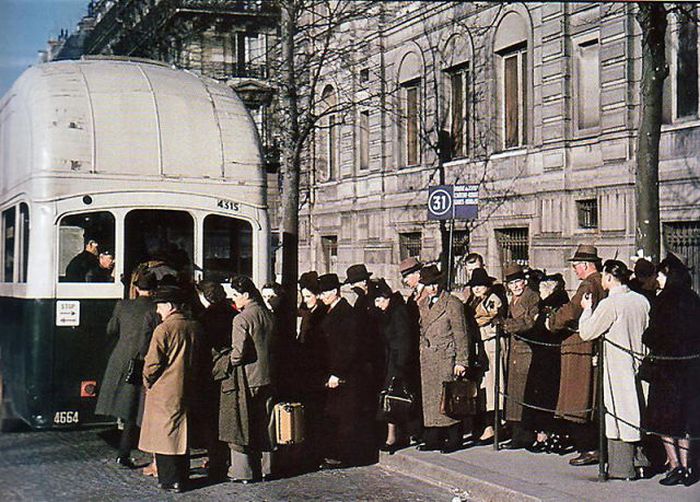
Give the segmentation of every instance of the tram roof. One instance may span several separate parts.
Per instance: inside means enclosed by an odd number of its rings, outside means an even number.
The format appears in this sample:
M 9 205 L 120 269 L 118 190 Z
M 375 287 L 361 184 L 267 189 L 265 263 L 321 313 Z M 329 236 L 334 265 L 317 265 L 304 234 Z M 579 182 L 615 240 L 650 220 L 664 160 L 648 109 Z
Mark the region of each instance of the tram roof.
M 220 179 L 237 183 L 261 184 L 264 178 L 255 124 L 240 100 L 232 89 L 216 81 L 151 61 L 108 58 L 91 58 L 40 64 L 27 69 L 0 101 L 0 156 L 3 191 L 32 175 L 53 173 L 61 177 L 100 174 L 133 178 L 171 177 Z

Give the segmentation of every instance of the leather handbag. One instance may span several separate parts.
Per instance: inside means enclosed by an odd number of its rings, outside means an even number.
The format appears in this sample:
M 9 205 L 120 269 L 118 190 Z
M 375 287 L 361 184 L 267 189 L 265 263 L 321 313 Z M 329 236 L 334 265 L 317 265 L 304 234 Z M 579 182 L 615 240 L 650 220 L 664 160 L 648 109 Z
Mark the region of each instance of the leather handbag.
M 135 357 L 129 360 L 126 372 L 124 376 L 124 381 L 129 384 L 136 385 L 141 385 L 143 381 L 144 360 Z
M 639 379 L 646 382 L 650 382 L 654 379 L 656 367 L 653 356 L 651 355 L 646 355 L 642 360 L 638 368 L 637 373 Z
M 478 410 L 478 386 L 476 381 L 468 379 L 460 379 L 456 380 L 443 382 L 442 392 L 440 406 L 440 413 L 454 419 L 460 419 L 477 414 Z
M 415 404 L 415 398 L 406 388 L 404 384 L 396 385 L 396 377 L 391 380 L 389 387 L 381 392 L 379 397 L 380 415 L 386 420 L 391 423 L 398 423 L 406 421 L 411 417 Z

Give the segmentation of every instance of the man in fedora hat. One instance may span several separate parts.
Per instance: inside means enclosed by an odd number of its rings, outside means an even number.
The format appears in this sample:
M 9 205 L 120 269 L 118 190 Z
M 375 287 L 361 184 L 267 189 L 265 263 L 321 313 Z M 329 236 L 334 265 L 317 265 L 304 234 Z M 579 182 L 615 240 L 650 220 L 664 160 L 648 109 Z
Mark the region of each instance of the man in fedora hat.
M 341 285 L 336 274 L 323 274 L 318 279 L 318 287 L 321 300 L 327 308 L 327 312 L 320 325 L 320 333 L 325 349 L 321 362 L 324 370 L 324 381 L 318 384 L 326 388 L 326 400 L 322 428 L 323 432 L 322 451 L 325 457 L 319 468 L 326 469 L 337 468 L 350 463 L 353 451 L 354 424 L 356 420 L 356 398 L 358 382 L 357 372 L 358 336 L 358 326 L 356 313 L 346 300 L 339 295 Z
M 376 397 L 381 387 L 384 362 L 384 351 L 381 341 L 381 314 L 373 302 L 377 294 L 375 282 L 370 280 L 372 273 L 368 271 L 364 264 L 354 264 L 347 269 L 345 284 L 349 284 L 352 290 L 356 295 L 356 300 L 353 307 L 358 325 L 358 354 L 359 372 L 358 376 L 361 380 L 358 389 L 359 408 L 364 414 L 363 419 L 372 422 L 376 413 Z
M 187 318 L 183 312 L 185 296 L 178 286 L 160 286 L 153 295 L 156 311 L 163 321 L 154 330 L 144 362 L 143 381 L 146 391 L 142 428 L 139 443 L 139 450 L 155 454 L 160 487 L 166 491 L 179 492 L 184 490 L 189 477 L 188 453 L 191 422 L 191 406 L 198 388 L 197 373 L 197 354 L 202 335 L 199 323 Z
M 419 304 L 421 333 L 420 348 L 420 357 L 423 423 L 425 430 L 423 435 L 424 443 L 418 449 L 423 450 L 440 450 L 444 453 L 449 453 L 461 447 L 460 421 L 444 415 L 440 412 L 440 406 L 443 383 L 466 374 L 472 344 L 470 340 L 463 304 L 454 296 L 443 290 L 443 276 L 436 266 L 432 265 L 420 270 L 420 281 L 425 287 L 427 299 Z
M 599 268 L 601 260 L 595 246 L 580 243 L 572 257 L 568 260 L 581 283 L 571 300 L 558 310 L 550 314 L 546 321 L 546 326 L 549 331 L 567 331 L 571 333 L 561 344 L 561 368 L 560 387 L 557 405 L 557 416 L 570 422 L 573 441 L 580 454 L 568 463 L 577 466 L 596 464 L 600 458 L 597 450 L 598 434 L 595 413 L 586 411 L 595 407 L 594 390 L 594 383 L 595 372 L 593 366 L 594 342 L 584 342 L 576 335 L 579 320 L 583 312 L 580 301 L 587 295 L 591 296 L 593 310 L 606 295 L 606 291 L 602 288 L 602 278 Z

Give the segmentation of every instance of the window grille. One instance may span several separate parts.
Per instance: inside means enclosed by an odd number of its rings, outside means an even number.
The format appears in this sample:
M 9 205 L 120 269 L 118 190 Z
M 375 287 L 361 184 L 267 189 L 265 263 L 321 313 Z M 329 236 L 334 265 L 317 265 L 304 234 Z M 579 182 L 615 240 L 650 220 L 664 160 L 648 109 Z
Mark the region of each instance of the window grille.
M 578 220 L 578 227 L 584 229 L 598 229 L 598 210 L 597 199 L 588 199 L 586 200 L 580 200 L 576 201 Z
M 529 237 L 527 228 L 509 228 L 496 230 L 495 234 L 501 255 L 501 263 L 513 262 L 525 266 L 529 264 Z
M 687 259 L 687 266 L 692 268 L 691 274 L 693 282 L 693 287 L 696 292 L 700 291 L 700 221 L 694 221 L 692 222 L 683 222 L 665 223 L 663 226 L 663 235 L 665 248 L 667 252 L 673 252 Z
M 412 232 L 410 233 L 403 233 L 399 234 L 400 259 L 403 260 L 409 257 L 420 257 L 421 251 L 421 232 Z

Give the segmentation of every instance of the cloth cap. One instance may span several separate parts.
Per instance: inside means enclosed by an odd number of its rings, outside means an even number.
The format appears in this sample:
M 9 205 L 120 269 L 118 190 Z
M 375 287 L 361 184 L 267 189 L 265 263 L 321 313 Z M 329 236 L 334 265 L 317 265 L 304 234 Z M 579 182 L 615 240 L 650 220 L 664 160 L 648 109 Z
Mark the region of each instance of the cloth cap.
M 155 291 L 152 297 L 153 303 L 172 303 L 176 304 L 182 302 L 184 297 L 183 292 L 179 287 L 175 286 L 165 285 L 160 285 Z

